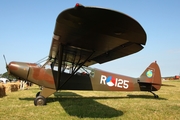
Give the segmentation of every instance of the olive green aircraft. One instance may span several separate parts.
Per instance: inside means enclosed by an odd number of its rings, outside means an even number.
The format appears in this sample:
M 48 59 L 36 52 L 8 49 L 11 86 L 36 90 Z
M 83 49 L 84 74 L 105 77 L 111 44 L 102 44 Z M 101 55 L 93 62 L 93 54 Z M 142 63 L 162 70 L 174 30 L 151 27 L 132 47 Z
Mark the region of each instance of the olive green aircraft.
M 143 28 L 137 21 L 125 14 L 120 12 L 108 9 L 95 7 L 86 7 L 77 3 L 75 7 L 67 9 L 60 13 L 57 17 L 53 36 L 49 54 L 48 58 L 44 64 L 40 66 L 39 64 L 33 63 L 29 63 L 12 61 L 7 65 L 7 69 L 10 74 L 13 75 L 22 80 L 26 80 L 41 86 L 43 86 L 42 91 L 38 92 L 34 101 L 34 105 L 46 105 L 46 98 L 51 95 L 55 92 L 59 90 L 83 90 L 106 91 L 147 91 L 152 93 L 156 99 L 159 96 L 152 92 L 159 90 L 162 85 L 161 82 L 161 75 L 160 70 L 156 62 L 151 63 L 145 70 L 139 78 L 134 78 L 122 75 L 116 74 L 93 68 L 89 66 L 97 63 L 101 64 L 110 61 L 135 53 L 143 49 L 146 42 L 146 34 Z

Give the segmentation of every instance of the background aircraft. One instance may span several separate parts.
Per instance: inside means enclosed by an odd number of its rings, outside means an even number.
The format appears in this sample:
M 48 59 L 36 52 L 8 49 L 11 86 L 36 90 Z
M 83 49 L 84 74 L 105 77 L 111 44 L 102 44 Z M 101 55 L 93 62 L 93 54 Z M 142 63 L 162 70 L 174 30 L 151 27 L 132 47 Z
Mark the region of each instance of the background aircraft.
M 33 103 L 36 105 L 46 105 L 46 98 L 58 90 L 88 90 L 123 91 L 148 91 L 154 94 L 154 97 L 157 98 L 158 96 L 152 92 L 160 89 L 161 83 L 161 76 L 159 68 L 156 62 L 152 63 L 143 73 L 140 78 L 133 78 L 125 76 L 115 74 L 96 69 L 90 69 L 89 66 L 98 63 L 103 63 L 119 58 L 135 53 L 143 49 L 146 42 L 146 34 L 144 30 L 138 22 L 132 18 L 128 16 L 123 13 L 103 8 L 91 7 L 85 7 L 77 3 L 74 8 L 67 9 L 60 13 L 57 18 L 53 37 L 48 60 L 46 62 L 42 67 L 38 65 L 33 63 L 15 62 L 10 62 L 7 66 L 8 72 L 13 75 L 21 79 L 27 80 L 36 84 L 43 86 L 43 90 L 35 95 L 37 96 Z M 50 69 L 45 67 L 50 64 Z M 82 68 L 85 72 L 79 72 Z

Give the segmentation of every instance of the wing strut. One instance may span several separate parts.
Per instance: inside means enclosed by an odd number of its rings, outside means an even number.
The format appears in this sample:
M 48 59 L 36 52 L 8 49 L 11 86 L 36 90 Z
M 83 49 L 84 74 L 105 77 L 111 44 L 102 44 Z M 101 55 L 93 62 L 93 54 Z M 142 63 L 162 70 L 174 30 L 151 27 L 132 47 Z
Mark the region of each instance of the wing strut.
M 55 80 L 56 89 L 57 91 L 60 86 L 61 70 L 62 63 L 63 57 L 63 45 L 61 44 L 60 43 L 59 48 L 58 57 L 59 55 L 58 62 L 58 69 L 57 80 Z
M 65 83 L 61 83 L 63 84 L 58 88 L 60 89 L 64 86 L 67 81 L 79 70 L 85 63 L 87 61 L 88 61 L 91 56 L 93 55 L 94 51 L 84 60 L 84 62 L 80 63 L 80 64 L 76 70 L 72 71 L 72 74 L 63 82 Z M 59 78 L 58 80 L 60 80 Z
M 78 67 L 76 66 L 78 68 L 74 68 L 74 69 L 71 74 L 62 84 L 60 83 L 61 79 L 61 74 L 62 60 L 63 58 L 62 57 L 63 51 L 62 46 L 63 46 L 62 44 L 60 48 L 59 46 L 59 55 L 58 64 L 59 62 L 58 67 L 58 77 L 56 81 L 55 79 L 56 83 L 56 89 L 59 90 L 64 86 L 71 77 L 73 77 L 73 76 L 86 62 L 87 61 L 88 61 L 90 57 L 94 54 L 95 51 L 91 51 L 93 52 L 82 62 L 78 65 L 78 64 L 77 62 Z
M 57 91 L 60 85 L 61 72 L 62 61 L 63 59 L 63 45 L 61 44 L 59 44 L 59 48 L 58 57 L 59 55 L 58 62 L 58 71 L 59 71 L 58 74 L 57 73 L 57 79 L 55 79 L 56 77 L 54 77 L 54 79 L 56 89 Z M 56 63 L 57 58 L 53 58 L 53 61 L 51 62 L 51 66 L 52 72 Z M 53 76 L 56 76 L 56 75 L 53 71 Z

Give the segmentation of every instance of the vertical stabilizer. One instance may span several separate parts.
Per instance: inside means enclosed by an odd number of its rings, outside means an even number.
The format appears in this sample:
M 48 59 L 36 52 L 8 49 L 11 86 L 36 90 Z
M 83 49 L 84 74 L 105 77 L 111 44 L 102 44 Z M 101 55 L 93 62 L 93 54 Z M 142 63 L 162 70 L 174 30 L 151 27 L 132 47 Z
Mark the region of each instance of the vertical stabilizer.
M 156 61 L 152 63 L 151 63 L 142 74 L 140 77 L 139 81 L 140 85 L 143 84 L 151 85 L 152 92 L 153 91 L 155 91 L 160 89 L 161 85 L 161 75 L 159 67 Z

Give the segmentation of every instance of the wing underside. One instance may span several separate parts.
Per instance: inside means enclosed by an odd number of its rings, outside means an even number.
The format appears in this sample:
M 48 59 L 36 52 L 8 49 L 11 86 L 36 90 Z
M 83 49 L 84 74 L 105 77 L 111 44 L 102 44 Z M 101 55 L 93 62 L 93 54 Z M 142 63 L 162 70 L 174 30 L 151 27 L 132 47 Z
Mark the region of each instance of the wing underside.
M 89 66 L 96 63 L 103 63 L 119 58 L 135 53 L 143 49 L 143 45 L 145 45 L 146 41 L 146 34 L 145 32 L 139 23 L 130 17 L 122 13 L 107 9 L 102 8 L 90 7 L 82 7 L 78 8 L 74 7 L 76 8 L 71 8 L 61 12 L 57 18 L 55 27 L 54 34 L 49 55 L 49 58 L 56 59 L 61 59 L 62 56 L 62 62 L 67 62 L 78 65 L 82 64 L 86 66 Z M 59 52 L 62 52 L 61 57 Z M 61 46 L 61 49 L 58 48 Z

